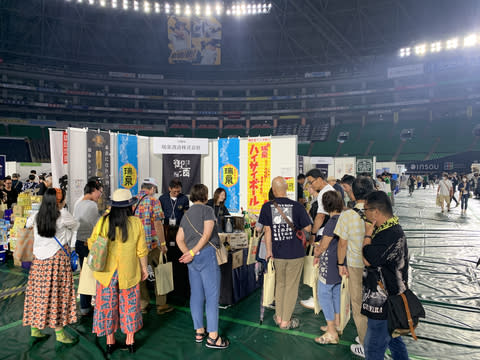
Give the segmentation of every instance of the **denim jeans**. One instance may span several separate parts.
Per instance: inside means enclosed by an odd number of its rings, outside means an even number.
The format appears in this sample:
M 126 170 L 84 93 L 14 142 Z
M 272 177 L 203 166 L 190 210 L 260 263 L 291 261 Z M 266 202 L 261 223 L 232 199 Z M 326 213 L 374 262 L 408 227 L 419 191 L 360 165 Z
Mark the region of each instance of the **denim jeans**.
M 77 253 L 79 257 L 80 266 L 83 267 L 84 261 L 84 259 L 88 256 L 89 252 L 89 250 L 87 246 L 84 241 L 77 240 L 75 244 L 75 250 Z M 89 295 L 80 294 L 80 309 L 82 314 L 84 314 L 88 312 L 91 308 L 91 303 L 92 297 L 93 296 Z
M 367 332 L 365 337 L 364 346 L 366 360 L 383 360 L 387 347 L 390 349 L 393 360 L 409 360 L 407 349 L 401 337 L 392 338 L 389 334 L 387 320 L 376 320 L 368 318 Z
M 461 209 L 463 210 L 467 210 L 469 195 L 470 194 L 464 194 L 466 195 L 461 195 Z
M 199 329 L 204 327 L 204 321 L 203 314 L 205 309 L 207 320 L 207 332 L 218 332 L 218 323 L 219 311 L 218 304 L 220 292 L 220 269 L 217 262 L 215 249 L 211 245 L 207 244 L 194 258 L 188 265 L 189 278 L 191 290 L 190 303 L 191 313 L 194 325 L 194 329 Z
M 317 292 L 318 300 L 325 317 L 326 321 L 335 321 L 335 314 L 340 314 L 340 294 L 341 284 L 324 284 L 318 280 Z

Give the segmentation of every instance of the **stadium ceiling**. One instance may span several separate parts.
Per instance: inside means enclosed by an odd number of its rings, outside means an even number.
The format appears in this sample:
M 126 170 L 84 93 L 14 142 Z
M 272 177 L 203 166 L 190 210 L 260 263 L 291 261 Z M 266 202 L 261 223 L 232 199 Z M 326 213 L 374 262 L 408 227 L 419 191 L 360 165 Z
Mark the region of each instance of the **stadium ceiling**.
M 398 57 L 398 49 L 423 41 L 427 41 L 455 33 L 476 31 L 480 11 L 480 2 L 476 0 L 453 1 L 449 0 L 271 0 L 272 7 L 270 13 L 260 16 L 222 17 L 222 64 L 214 70 L 258 71 L 277 69 L 287 72 L 308 69 L 317 71 L 328 70 L 332 66 L 355 66 L 387 56 Z M 117 11 L 99 6 L 92 6 L 72 0 L 1 0 L 0 5 L 0 59 L 25 59 L 26 63 L 40 61 L 105 66 L 123 71 L 153 71 L 158 73 L 179 72 L 184 65 L 168 65 L 167 17 L 161 14 L 124 11 Z M 212 71 L 211 67 L 189 67 L 190 71 Z M 223 1 L 224 6 L 231 6 L 233 1 Z M 190 2 L 178 0 L 183 7 Z M 208 1 L 198 0 L 204 6 Z

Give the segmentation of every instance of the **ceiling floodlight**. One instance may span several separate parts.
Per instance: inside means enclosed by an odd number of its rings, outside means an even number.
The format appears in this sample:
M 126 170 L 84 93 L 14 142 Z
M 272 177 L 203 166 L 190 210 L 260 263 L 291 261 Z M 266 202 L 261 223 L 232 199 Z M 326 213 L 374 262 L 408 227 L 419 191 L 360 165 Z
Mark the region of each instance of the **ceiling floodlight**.
M 137 0 L 134 0 L 133 3 L 133 7 L 135 11 L 138 11 L 139 9 L 139 4 Z
M 84 1 L 80 0 L 77 0 L 77 3 L 82 3 Z
M 424 55 L 426 51 L 426 45 L 424 44 L 420 45 L 417 45 L 415 48 L 415 54 L 418 55 Z
M 219 16 L 222 14 L 222 7 L 220 3 L 216 3 L 215 7 L 216 15 Z
M 431 44 L 430 48 L 431 52 L 434 52 L 432 53 L 438 52 L 442 50 L 442 46 L 441 42 L 435 42 Z
M 128 10 L 129 8 L 128 0 L 123 0 L 123 8 L 124 10 Z
M 101 7 L 105 7 L 106 5 L 106 0 L 100 0 L 100 5 Z
M 157 2 L 155 2 L 154 5 L 155 13 L 157 13 L 157 14 L 161 12 L 161 8 L 159 3 Z
M 144 12 L 148 14 L 149 13 L 151 12 L 151 5 L 149 1 L 144 1 Z
M 227 9 L 226 13 L 229 17 L 231 14 L 231 10 L 229 9 Z
M 197 2 L 195 5 L 195 14 L 196 16 L 200 16 L 201 14 L 201 8 L 199 4 Z
M 180 15 L 181 13 L 181 8 L 180 4 L 176 3 L 175 6 L 175 13 L 176 15 Z
M 407 57 L 411 55 L 411 48 L 407 47 L 408 48 L 402 48 L 399 53 L 400 57 Z
M 191 16 L 191 9 L 189 5 L 186 5 L 185 8 L 185 15 L 187 16 Z
M 447 40 L 446 45 L 446 49 L 449 50 L 456 49 L 458 46 L 458 38 L 455 38 Z
M 94 5 L 95 4 L 95 0 L 88 0 L 88 2 L 90 5 Z
M 205 7 L 205 15 L 207 16 L 211 16 L 212 14 L 210 5 L 207 4 Z
M 472 34 L 464 38 L 464 47 L 468 47 L 475 46 L 477 43 L 477 36 L 474 34 Z
M 111 3 L 112 8 L 116 9 L 118 5 L 117 2 L 117 0 L 112 0 Z
M 165 5 L 165 13 L 168 14 L 170 13 L 170 5 L 171 4 L 167 3 Z

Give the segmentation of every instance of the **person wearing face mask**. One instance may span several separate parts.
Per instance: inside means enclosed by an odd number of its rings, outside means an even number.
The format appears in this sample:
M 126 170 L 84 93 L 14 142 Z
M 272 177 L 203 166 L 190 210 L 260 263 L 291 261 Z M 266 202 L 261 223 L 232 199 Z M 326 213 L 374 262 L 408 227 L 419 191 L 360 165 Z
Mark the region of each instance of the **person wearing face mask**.
M 437 192 L 436 204 L 441 207 L 441 211 L 443 214 L 444 210 L 444 205 L 446 202 L 447 206 L 447 210 L 450 211 L 450 203 L 452 198 L 453 192 L 453 186 L 451 182 L 448 178 L 448 174 L 444 173 L 441 180 L 439 182 Z
M 458 190 L 460 195 L 461 205 L 461 214 L 466 214 L 467 207 L 468 205 L 468 201 L 470 193 L 470 184 L 468 181 L 466 176 L 462 176 L 462 180 L 458 185 Z
M 211 199 L 209 199 L 206 205 L 212 207 L 216 216 L 217 228 L 219 232 L 224 232 L 224 220 L 225 216 L 229 216 L 230 214 L 225 204 L 227 194 L 226 193 L 225 189 L 221 188 L 217 188 L 214 193 L 214 197 Z

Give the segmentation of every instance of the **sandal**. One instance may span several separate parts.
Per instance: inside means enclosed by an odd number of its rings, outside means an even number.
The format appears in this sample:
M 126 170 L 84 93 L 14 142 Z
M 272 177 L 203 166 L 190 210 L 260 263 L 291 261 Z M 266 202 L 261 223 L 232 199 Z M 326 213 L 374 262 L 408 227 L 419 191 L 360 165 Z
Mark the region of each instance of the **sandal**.
M 281 323 L 277 321 L 277 317 L 275 313 L 273 316 L 273 319 L 276 325 L 279 326 L 280 324 Z
M 196 332 L 195 335 L 195 342 L 197 343 L 201 343 L 208 335 L 208 334 L 205 328 L 203 333 Z
M 328 327 L 325 325 L 326 326 L 322 326 L 321 325 L 320 330 L 326 332 L 328 331 Z M 338 335 L 342 335 L 343 333 L 342 329 L 341 331 L 339 327 L 336 327 L 336 332 L 337 330 Z
M 339 341 L 338 337 L 335 338 L 334 336 L 327 332 L 325 332 L 322 336 L 315 338 L 314 341 L 318 344 L 338 344 L 339 342 Z
M 214 349 L 225 349 L 229 347 L 229 343 L 230 344 L 228 339 L 218 336 L 214 339 L 208 336 L 206 343 L 206 347 Z M 218 339 L 219 340 L 221 341 L 220 344 L 217 344 Z
M 280 328 L 286 330 L 298 328 L 300 324 L 300 322 L 298 318 L 291 318 L 287 326 L 283 327 L 280 326 Z

